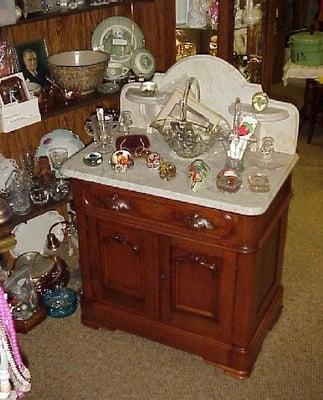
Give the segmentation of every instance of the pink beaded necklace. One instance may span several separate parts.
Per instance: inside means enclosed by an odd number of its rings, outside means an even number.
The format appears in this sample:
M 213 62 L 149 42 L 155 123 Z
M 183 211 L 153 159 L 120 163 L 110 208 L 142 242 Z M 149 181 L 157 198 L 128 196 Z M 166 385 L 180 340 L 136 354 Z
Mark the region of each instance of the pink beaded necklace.
M 9 365 L 9 375 L 17 395 L 17 396 L 21 398 L 25 392 L 29 391 L 31 386 L 30 381 L 30 375 L 29 371 L 25 366 L 22 360 L 17 340 L 17 338 L 11 313 L 6 299 L 6 295 L 1 285 L 0 286 L 0 338 L 1 344 L 5 352 Z

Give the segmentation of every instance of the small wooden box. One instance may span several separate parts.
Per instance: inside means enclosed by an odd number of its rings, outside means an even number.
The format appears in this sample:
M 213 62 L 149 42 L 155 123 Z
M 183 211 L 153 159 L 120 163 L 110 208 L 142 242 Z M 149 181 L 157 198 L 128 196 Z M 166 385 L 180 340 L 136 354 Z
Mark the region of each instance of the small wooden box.
M 14 324 L 15 326 L 16 332 L 25 334 L 32 330 L 32 329 L 44 320 L 47 316 L 46 309 L 44 305 L 40 305 L 30 318 L 27 320 L 14 320 Z

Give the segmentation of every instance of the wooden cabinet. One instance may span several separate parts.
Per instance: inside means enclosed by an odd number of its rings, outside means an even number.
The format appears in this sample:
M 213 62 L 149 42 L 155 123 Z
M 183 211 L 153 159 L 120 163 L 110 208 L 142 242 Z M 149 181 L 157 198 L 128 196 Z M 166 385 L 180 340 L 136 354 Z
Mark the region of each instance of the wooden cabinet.
M 198 54 L 209 54 L 216 55 L 237 66 L 250 82 L 261 83 L 265 91 L 269 93 L 272 84 L 281 80 L 284 55 L 285 27 L 287 7 L 287 2 L 283 0 L 241 0 L 237 1 L 227 0 L 219 0 L 218 23 L 212 26 L 210 21 L 205 28 L 197 29 L 191 29 L 185 24 L 177 24 L 177 31 L 178 43 L 187 41 L 193 43 Z M 245 17 L 246 9 L 251 2 L 253 6 L 250 10 L 249 19 Z M 209 8 L 213 0 L 198 0 Z M 182 47 L 178 47 L 177 53 L 181 53 Z M 185 1 L 178 3 L 184 5 Z
M 115 223 L 115 218 L 95 218 L 87 217 L 88 237 L 92 237 L 89 261 L 89 269 L 91 277 L 91 288 L 89 292 L 85 289 L 86 295 L 98 301 L 103 301 L 114 307 L 121 307 L 128 311 L 137 313 L 153 319 L 158 316 L 157 298 L 158 294 L 158 271 L 156 260 L 152 255 L 158 252 L 156 238 L 148 232 L 124 225 Z
M 197 242 L 193 243 L 189 240 L 170 237 L 162 238 L 162 246 L 160 250 L 162 289 L 161 303 L 162 321 L 170 326 L 190 332 L 200 333 L 212 337 L 216 336 L 223 338 L 229 337 L 231 330 L 231 321 L 226 314 L 233 306 L 234 290 L 233 286 L 227 285 L 227 282 L 233 282 L 235 274 L 235 263 L 230 252 Z
M 221 367 L 236 377 L 243 378 L 249 376 L 265 336 L 280 314 L 282 303 L 281 275 L 289 199 L 291 195 L 289 179 L 285 182 L 266 212 L 258 216 L 246 216 L 95 183 L 72 179 L 79 235 L 80 255 L 84 289 L 82 300 L 81 317 L 84 324 L 94 327 L 126 330 L 199 355 Z

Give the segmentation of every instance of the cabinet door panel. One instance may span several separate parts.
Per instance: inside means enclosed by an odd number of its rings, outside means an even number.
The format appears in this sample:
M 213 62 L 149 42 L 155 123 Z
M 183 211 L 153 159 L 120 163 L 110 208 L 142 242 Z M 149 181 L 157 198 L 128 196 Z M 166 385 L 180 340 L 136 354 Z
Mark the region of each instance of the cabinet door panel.
M 236 258 L 234 254 L 215 247 L 172 238 L 163 238 L 161 262 L 162 276 L 164 284 L 162 289 L 165 293 L 162 297 L 162 318 L 165 322 L 190 331 L 213 336 L 219 335 L 225 337 L 229 337 L 231 330 L 231 323 L 234 294 L 234 283 Z
M 92 286 L 92 295 L 95 299 L 113 304 L 129 310 L 151 316 L 156 316 L 158 308 L 158 267 L 157 262 L 153 256 L 156 250 L 156 241 L 155 236 L 118 223 L 101 219 L 91 219 L 96 222 L 89 227 L 89 237 L 96 237 L 96 244 L 92 250 L 91 264 L 90 266 L 93 285 Z

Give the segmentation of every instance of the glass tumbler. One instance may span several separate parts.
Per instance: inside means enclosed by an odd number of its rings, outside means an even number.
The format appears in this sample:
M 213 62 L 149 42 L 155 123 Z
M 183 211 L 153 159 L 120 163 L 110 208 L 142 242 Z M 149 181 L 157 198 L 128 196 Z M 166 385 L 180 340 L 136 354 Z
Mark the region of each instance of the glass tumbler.
M 5 185 L 8 196 L 9 203 L 11 207 L 13 212 L 18 215 L 23 215 L 27 214 L 30 210 L 30 204 L 29 189 L 30 191 L 29 181 L 25 175 L 19 170 L 14 170 L 10 175 Z
M 46 187 L 42 186 L 40 182 L 37 181 L 32 184 L 30 190 L 30 196 L 32 203 L 36 206 L 44 206 L 49 200 L 49 191 Z

